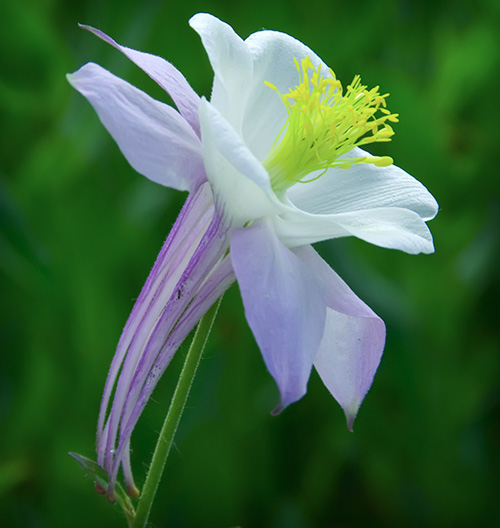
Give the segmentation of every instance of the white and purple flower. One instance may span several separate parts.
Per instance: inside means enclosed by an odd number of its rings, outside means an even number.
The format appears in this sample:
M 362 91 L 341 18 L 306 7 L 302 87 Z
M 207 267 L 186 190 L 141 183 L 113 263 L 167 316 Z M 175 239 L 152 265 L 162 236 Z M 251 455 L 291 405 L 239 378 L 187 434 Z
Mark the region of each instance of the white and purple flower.
M 360 84 L 358 76 L 345 92 L 331 70 L 308 47 L 286 34 L 262 30 L 243 40 L 228 25 L 208 14 L 196 14 L 189 23 L 200 35 L 215 74 L 211 101 L 197 95 L 179 71 L 160 57 L 123 47 L 96 29 L 86 28 L 128 56 L 169 94 L 179 111 L 154 99 L 92 62 L 67 77 L 72 85 L 88 99 L 134 169 L 159 184 L 191 193 L 164 245 L 127 322 L 110 369 L 103 396 L 97 434 L 98 463 L 110 473 L 109 498 L 121 465 L 130 495 L 137 494 L 130 467 L 129 448 L 131 433 L 157 382 L 178 347 L 208 309 L 236 279 L 239 285 L 247 318 L 265 362 L 281 393 L 276 413 L 305 394 L 312 366 L 344 410 L 350 427 L 378 367 L 385 341 L 385 323 L 363 303 L 310 246 L 317 241 L 352 235 L 376 245 L 415 254 L 433 252 L 433 241 L 425 222 L 436 216 L 438 204 L 424 186 L 385 157 L 373 157 L 358 146 L 389 139 L 393 133 L 388 123 L 398 119 L 386 109 L 385 96 Z

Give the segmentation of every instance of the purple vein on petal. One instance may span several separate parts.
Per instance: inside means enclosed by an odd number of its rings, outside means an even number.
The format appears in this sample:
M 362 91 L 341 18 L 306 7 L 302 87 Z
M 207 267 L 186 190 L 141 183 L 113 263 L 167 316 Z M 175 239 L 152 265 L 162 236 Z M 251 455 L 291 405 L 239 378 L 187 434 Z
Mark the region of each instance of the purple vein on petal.
M 131 314 L 126 324 L 115 353 L 105 386 L 98 423 L 97 441 L 98 447 L 98 462 L 102 465 L 106 455 L 106 446 L 108 446 L 108 456 L 113 448 L 112 444 L 116 435 L 116 429 L 110 434 L 110 420 L 105 424 L 106 413 L 113 388 L 122 365 L 128 360 L 129 370 L 140 358 L 134 356 L 134 352 L 140 355 L 141 349 L 131 349 L 131 344 L 137 339 L 138 331 L 149 311 L 153 302 L 161 293 L 159 287 L 168 275 L 176 269 L 169 266 L 169 255 L 178 253 L 193 222 L 188 222 L 191 211 L 197 212 L 195 220 L 207 214 L 212 204 L 210 192 L 206 184 L 198 193 L 189 196 L 172 229 L 135 304 Z M 110 464 L 106 463 L 107 470 Z M 121 378 L 124 369 L 122 368 Z
M 189 200 L 162 251 L 144 288 L 144 297 L 140 296 L 131 316 L 132 321 L 127 329 L 127 336 L 120 345 L 126 352 L 121 349 L 117 352 L 116 365 L 109 382 L 101 412 L 105 416 L 113 384 L 117 385 L 111 409 L 106 424 L 102 418 L 98 447 L 99 461 L 111 475 L 108 493 L 111 497 L 118 470 L 121 463 L 128 488 L 135 490 L 128 460 L 129 441 L 133 428 L 157 382 L 180 344 L 206 311 L 235 279 L 229 257 L 224 258 L 229 246 L 228 230 L 221 216 L 215 213 L 209 186 L 205 185 L 196 196 L 201 196 L 198 202 Z M 123 366 L 116 384 L 120 364 Z M 120 430 L 118 446 L 115 444 Z
M 124 482 L 125 480 L 128 495 L 133 498 L 140 496 L 140 491 L 135 484 L 133 477 L 130 458 L 130 438 L 125 448 L 123 456 L 121 462 L 123 470 Z
M 157 354 L 171 330 L 190 297 L 187 287 L 187 281 L 183 282 L 179 280 L 183 271 L 190 260 L 195 249 L 198 245 L 202 236 L 205 232 L 213 214 L 213 207 L 209 212 L 203 216 L 199 224 L 200 230 L 197 226 L 191 230 L 185 238 L 186 248 L 175 258 L 169 259 L 167 268 L 172 270 L 171 276 L 159 286 L 161 295 L 155 301 L 156 310 L 152 310 L 150 314 L 146 314 L 142 323 L 147 331 L 147 335 L 142 335 L 143 339 L 136 341 L 137 333 L 131 344 L 131 348 L 139 348 L 141 352 L 137 362 L 133 366 L 133 377 L 125 382 L 126 391 L 125 395 L 128 400 L 131 395 L 133 385 L 137 379 L 142 379 L 149 372 Z M 124 410 L 123 405 L 124 401 L 120 400 L 117 407 L 122 410 L 120 420 L 123 419 Z
M 167 265 L 164 270 L 166 275 L 157 279 L 156 284 L 153 286 L 155 293 L 130 344 L 117 387 L 110 418 L 110 427 L 106 450 L 107 454 L 112 452 L 124 403 L 128 393 L 131 380 L 137 373 L 154 360 L 150 353 L 156 353 L 159 347 L 149 346 L 151 339 L 151 332 L 155 327 L 170 297 L 177 295 L 176 285 L 181 273 L 192 254 L 208 224 L 213 212 L 213 206 L 194 223 L 187 221 L 191 227 L 184 238 L 180 232 L 178 236 L 184 242 L 172 256 L 172 251 L 167 253 L 164 258 Z M 159 336 L 161 340 L 169 332 L 176 319 L 170 319 L 166 322 L 169 326 L 162 329 L 164 334 Z M 144 349 L 147 342 L 149 347 Z
M 113 467 L 110 471 L 110 482 L 114 484 L 122 457 L 126 456 L 131 434 L 158 381 L 169 364 L 175 352 L 204 314 L 235 280 L 234 273 L 230 259 L 227 255 L 216 267 L 203 284 L 196 296 L 173 329 L 156 360 L 146 380 L 143 384 L 137 397 L 133 397 L 133 408 L 129 408 L 127 414 L 128 419 L 123 421 L 124 425 L 120 434 L 120 440 L 115 457 Z
M 234 280 L 231 266 L 226 261 L 223 266 L 221 260 L 228 247 L 227 229 L 219 217 L 215 217 L 192 257 L 154 329 L 142 354 L 143 358 L 158 358 L 155 364 L 146 369 L 137 368 L 128 389 L 126 405 L 122 405 L 120 443 L 114 456 L 113 467 L 108 469 L 111 478 L 110 482 L 114 484 L 125 445 L 132 433 L 133 428 L 159 379 L 168 365 L 178 347 L 190 331 L 206 311 Z M 180 340 L 174 338 L 179 334 L 177 327 L 187 329 Z M 184 292 L 182 298 L 178 299 L 177 293 L 181 288 Z M 133 424 L 127 419 L 134 413 Z M 169 333 L 173 325 L 178 321 L 171 335 Z M 202 299 L 200 303 L 192 301 L 194 299 Z M 197 311 L 190 306 L 197 307 L 201 305 Z M 190 309 L 184 312 L 189 305 Z

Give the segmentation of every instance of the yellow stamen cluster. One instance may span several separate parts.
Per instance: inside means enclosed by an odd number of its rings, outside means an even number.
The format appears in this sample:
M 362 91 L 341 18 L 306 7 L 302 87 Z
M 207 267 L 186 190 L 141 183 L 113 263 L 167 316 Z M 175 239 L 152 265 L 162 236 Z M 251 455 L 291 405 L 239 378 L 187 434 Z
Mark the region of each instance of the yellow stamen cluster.
M 386 106 L 386 99 L 389 94 L 380 95 L 378 86 L 370 90 L 360 82 L 360 77 L 356 76 L 344 94 L 341 82 L 337 80 L 333 71 L 329 70 L 331 76 L 325 77 L 321 74 L 321 66 L 315 68 L 310 58 L 306 57 L 300 63 L 294 58 L 299 75 L 300 83 L 286 95 L 281 94 L 275 86 L 266 81 L 266 85 L 275 90 L 280 96 L 288 111 L 288 118 L 268 156 L 264 161 L 264 165 L 270 174 L 272 186 L 276 190 L 283 190 L 298 182 L 312 181 L 305 177 L 315 171 L 323 171 L 312 179 L 319 178 L 329 167 L 346 168 L 358 163 L 372 163 L 378 166 L 389 166 L 393 160 L 389 157 L 368 156 L 359 158 L 349 158 L 343 157 L 355 147 L 369 143 L 390 141 L 394 133 L 392 128 L 387 122 L 398 122 L 398 115 L 390 113 Z

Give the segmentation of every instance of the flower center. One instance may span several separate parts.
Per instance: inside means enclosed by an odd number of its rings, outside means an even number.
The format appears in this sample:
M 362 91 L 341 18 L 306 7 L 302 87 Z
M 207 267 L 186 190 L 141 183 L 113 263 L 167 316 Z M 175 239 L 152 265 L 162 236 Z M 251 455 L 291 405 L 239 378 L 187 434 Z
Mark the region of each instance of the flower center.
M 380 95 L 378 86 L 370 90 L 360 82 L 360 77 L 356 75 L 344 94 L 341 82 L 337 80 L 333 71 L 329 70 L 330 77 L 324 77 L 321 73 L 321 65 L 316 69 L 308 56 L 299 63 L 297 59 L 293 59 L 299 74 L 300 83 L 286 95 L 281 94 L 277 88 L 269 82 L 264 83 L 277 92 L 285 105 L 288 114 L 288 118 L 263 164 L 270 174 L 272 187 L 276 191 L 285 190 L 297 182 L 307 182 L 318 178 L 324 174 L 328 168 L 349 168 L 352 164 L 371 163 L 380 167 L 389 166 L 394 161 L 389 157 L 368 156 L 356 158 L 343 157 L 355 147 L 369 143 L 390 141 L 395 132 L 387 122 L 398 122 L 398 114 L 391 114 L 386 107 L 386 99 L 389 94 Z M 321 171 L 319 175 L 304 181 L 305 176 L 315 171 Z

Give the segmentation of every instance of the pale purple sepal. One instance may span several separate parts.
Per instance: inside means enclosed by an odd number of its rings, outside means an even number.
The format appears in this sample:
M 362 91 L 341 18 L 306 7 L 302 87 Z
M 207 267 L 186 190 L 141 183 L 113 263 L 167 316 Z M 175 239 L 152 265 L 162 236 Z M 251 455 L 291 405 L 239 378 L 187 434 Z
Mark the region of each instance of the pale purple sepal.
M 135 170 L 157 183 L 177 189 L 194 191 L 206 180 L 200 140 L 186 120 L 173 108 L 152 98 L 140 90 L 94 63 L 88 63 L 67 77 L 72 86 L 88 99 L 94 108 L 103 124 L 117 143 L 125 157 Z
M 301 398 L 305 393 L 313 362 L 323 334 L 326 308 L 324 294 L 321 283 L 318 278 L 301 259 L 278 239 L 271 226 L 263 220 L 250 227 L 233 230 L 231 238 L 231 258 L 240 289 L 247 319 L 263 356 L 267 367 L 277 383 L 281 396 L 280 403 L 275 412 L 279 412 L 291 403 Z
M 358 298 L 346 284 L 315 251 L 310 245 L 295 250 L 297 254 L 321 280 L 326 298 L 327 312 L 324 334 L 315 359 L 314 365 L 325 385 L 344 410 L 350 431 L 362 401 L 370 387 L 381 358 L 385 343 L 385 324 L 365 303 Z
M 198 109 L 200 98 L 192 88 L 180 71 L 176 69 L 173 65 L 161 57 L 129 48 L 119 44 L 110 37 L 101 31 L 90 26 L 80 24 L 81 27 L 91 32 L 120 51 L 140 68 L 152 79 L 169 94 L 179 110 L 181 114 L 191 126 L 200 138 L 200 126 L 198 116 Z
M 126 325 L 110 370 L 104 393 L 98 427 L 98 463 L 106 469 L 110 475 L 108 494 L 111 498 L 119 467 L 122 463 L 128 489 L 134 489 L 128 458 L 129 443 L 132 431 L 153 390 L 177 349 L 198 321 L 235 279 L 230 259 L 225 255 L 229 246 L 227 229 L 219 216 L 215 214 L 212 196 L 209 185 L 205 183 L 197 193 L 189 197 L 161 252 Z M 106 421 L 106 414 L 112 389 L 116 385 L 112 407 Z

